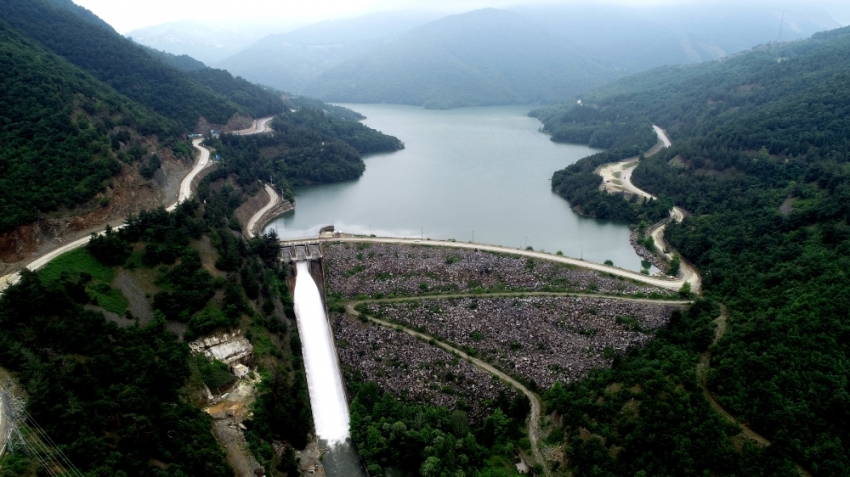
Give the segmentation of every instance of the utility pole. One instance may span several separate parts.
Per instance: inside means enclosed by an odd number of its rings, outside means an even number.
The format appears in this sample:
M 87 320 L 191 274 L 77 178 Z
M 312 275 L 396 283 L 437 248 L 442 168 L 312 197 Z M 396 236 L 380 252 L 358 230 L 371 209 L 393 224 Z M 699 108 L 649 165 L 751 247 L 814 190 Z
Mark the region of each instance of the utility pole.
M 527 249 L 527 242 L 528 236 L 525 236 L 524 248 L 523 248 L 524 250 Z
M 581 252 L 580 259 L 583 260 L 583 245 L 580 245 L 581 249 Z
M 472 233 L 472 239 L 471 243 L 474 243 L 474 229 L 471 229 Z
M 783 10 L 778 37 L 777 42 L 781 42 L 781 38 L 783 30 L 784 24 L 785 11 Z

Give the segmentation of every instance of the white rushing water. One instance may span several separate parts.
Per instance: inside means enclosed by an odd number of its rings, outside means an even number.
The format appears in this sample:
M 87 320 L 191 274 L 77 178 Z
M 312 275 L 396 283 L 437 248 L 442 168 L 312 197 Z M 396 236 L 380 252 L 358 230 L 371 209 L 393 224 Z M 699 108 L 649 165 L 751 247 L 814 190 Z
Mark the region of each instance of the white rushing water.
M 310 273 L 308 262 L 298 262 L 294 299 L 294 307 L 303 350 L 303 355 L 314 422 L 317 436 L 331 445 L 343 443 L 349 436 L 349 413 L 334 344 L 320 293 Z

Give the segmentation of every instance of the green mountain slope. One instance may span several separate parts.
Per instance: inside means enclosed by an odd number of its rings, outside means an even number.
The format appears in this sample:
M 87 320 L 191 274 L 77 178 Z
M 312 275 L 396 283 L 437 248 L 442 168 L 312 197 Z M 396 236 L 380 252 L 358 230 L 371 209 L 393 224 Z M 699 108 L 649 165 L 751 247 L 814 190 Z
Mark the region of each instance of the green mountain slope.
M 6 230 L 35 220 L 40 214 L 61 207 L 72 208 L 87 201 L 96 193 L 102 190 L 106 181 L 121 169 L 112 141 L 114 134 L 124 130 L 125 142 L 129 142 L 130 134 L 157 135 L 163 141 L 173 139 L 180 129 L 177 124 L 136 104 L 59 57 L 24 39 L 4 23 L 0 23 L 0 122 L 3 126 L 0 130 L 0 187 L 4 192 L 0 205 L 0 230 Z
M 815 35 L 811 40 L 762 47 L 725 60 L 697 66 L 656 69 L 583 96 L 583 107 L 574 103 L 537 112 L 556 139 L 572 140 L 617 128 L 643 137 L 652 122 L 668 130 L 675 146 L 640 162 L 632 177 L 636 185 L 657 195 L 664 195 L 693 214 L 681 224 L 669 227 L 666 235 L 670 243 L 701 270 L 705 295 L 729 306 L 729 329 L 713 349 L 707 381 L 708 389 L 728 412 L 773 442 L 766 450 L 745 446 L 736 426 L 719 423 L 695 436 L 682 423 L 708 410 L 692 373 L 699 354 L 711 344 L 713 323 L 702 320 L 677 322 L 674 332 L 647 352 L 633 353 L 619 370 L 599 374 L 594 380 L 551 396 L 556 409 L 586 425 L 628 428 L 607 443 L 626 447 L 615 459 L 595 452 L 592 443 L 576 443 L 571 456 L 571 466 L 623 475 L 681 475 L 705 472 L 715 475 L 797 475 L 793 461 L 817 476 L 847 475 L 850 470 L 850 416 L 846 411 L 850 398 L 847 370 L 850 365 L 850 275 L 850 166 L 850 29 L 845 28 Z M 681 381 L 690 396 L 675 413 L 665 414 L 661 403 L 649 404 L 651 395 L 641 400 L 640 419 L 630 421 L 587 403 L 614 381 L 637 382 L 654 372 L 659 379 Z M 576 189 L 595 190 L 589 201 L 603 201 L 598 178 L 586 172 L 597 158 L 591 157 L 554 174 L 553 188 L 569 199 Z M 715 456 L 707 461 L 684 457 L 704 454 L 700 449 L 711 449 Z M 609 207 L 630 207 L 625 200 L 617 198 Z
M 375 13 L 355 18 L 319 22 L 287 33 L 268 35 L 229 57 L 213 64 L 253 81 L 282 90 L 299 93 L 323 72 L 337 65 L 411 29 L 438 18 L 436 14 L 403 11 Z
M 208 87 L 217 93 L 222 95 L 235 103 L 249 108 L 251 115 L 256 118 L 271 116 L 282 112 L 284 108 L 284 103 L 279 94 L 271 89 L 259 86 L 239 77 L 234 77 L 227 71 L 219 69 L 209 68 L 205 64 L 186 55 L 176 55 L 151 49 L 145 48 L 149 53 L 184 73 L 198 83 Z
M 415 29 L 400 37 L 326 71 L 305 90 L 305 94 L 331 101 L 388 102 L 420 105 L 437 108 L 480 105 L 555 101 L 603 83 L 611 77 L 610 73 L 583 56 L 566 41 L 510 12 L 488 9 L 443 18 Z
M 215 124 L 224 124 L 236 113 L 248 114 L 247 108 L 237 104 L 192 80 L 184 74 L 150 55 L 141 47 L 88 16 L 83 9 L 75 8 L 57 0 L 34 0 L 23 2 L 12 0 L 1 0 L 0 5 L 0 18 L 24 35 L 37 41 L 47 48 L 111 86 L 121 93 L 167 117 L 177 120 L 187 129 L 194 128 L 200 116 Z
M 66 456 L 60 465 L 70 472 L 66 462 L 72 462 L 80 475 L 195 476 L 227 477 L 235 473 L 213 431 L 213 418 L 201 409 L 209 405 L 207 393 L 225 394 L 237 380 L 225 364 L 191 352 L 187 342 L 201 335 L 240 329 L 253 346 L 253 361 L 262 374 L 245 437 L 249 444 L 242 452 L 253 456 L 272 475 L 298 475 L 292 446 L 280 455 L 272 450 L 271 441 L 286 441 L 297 449 L 305 448 L 312 423 L 298 333 L 286 278 L 289 270 L 276 259 L 279 246 L 273 235 L 243 242 L 222 226 L 246 197 L 240 188 L 224 187 L 217 192 L 207 190 L 202 211 L 199 201 L 185 201 L 172 214 L 160 209 L 129 217 L 125 228 L 92 240 L 87 247 L 62 256 L 37 273 L 24 271 L 20 283 L 4 291 L 0 299 L 0 361 L 26 393 L 27 412 Z M 29 453 L 5 454 L 0 461 L 2 475 L 66 474 L 60 467 L 45 468 Z

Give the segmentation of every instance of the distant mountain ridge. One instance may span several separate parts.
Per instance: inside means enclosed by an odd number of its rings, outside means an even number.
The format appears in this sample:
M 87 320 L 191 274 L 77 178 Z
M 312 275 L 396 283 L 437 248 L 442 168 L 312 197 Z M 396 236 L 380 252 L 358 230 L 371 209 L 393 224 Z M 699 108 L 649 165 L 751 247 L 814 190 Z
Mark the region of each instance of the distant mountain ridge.
M 239 52 L 212 65 L 235 73 L 252 81 L 282 90 L 300 93 L 322 73 L 327 70 L 413 28 L 440 17 L 436 14 L 425 12 L 398 12 L 373 14 L 351 19 L 324 21 L 286 33 L 270 35 L 261 39 Z
M 803 39 L 816 32 L 840 26 L 828 14 L 812 8 L 785 11 L 773 6 L 698 5 L 643 7 L 592 5 L 569 5 L 561 6 L 521 6 L 500 10 L 481 10 L 439 18 L 427 18 L 427 14 L 395 12 L 315 24 L 288 33 L 269 36 L 215 65 L 253 81 L 280 89 L 341 102 L 393 102 L 438 107 L 526 102 L 553 103 L 620 77 L 664 65 L 686 64 L 721 58 L 769 41 Z
M 532 24 L 516 13 L 493 9 L 485 9 L 443 18 L 414 29 L 399 37 L 327 71 L 304 90 L 306 94 L 332 101 L 385 102 L 421 105 L 434 108 L 513 103 L 551 102 L 613 79 L 611 73 L 583 55 L 567 41 Z

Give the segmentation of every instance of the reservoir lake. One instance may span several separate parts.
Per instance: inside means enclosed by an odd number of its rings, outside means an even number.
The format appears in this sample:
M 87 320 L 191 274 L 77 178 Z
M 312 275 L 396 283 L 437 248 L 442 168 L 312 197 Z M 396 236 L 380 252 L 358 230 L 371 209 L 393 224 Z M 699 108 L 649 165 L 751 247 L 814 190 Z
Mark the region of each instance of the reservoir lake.
M 553 253 L 560 250 L 566 255 L 600 263 L 610 259 L 619 267 L 639 272 L 641 260 L 629 244 L 629 230 L 626 225 L 582 217 L 570 209 L 568 202 L 550 190 L 552 173 L 598 151 L 586 146 L 555 143 L 538 130 L 543 126 L 538 120 L 527 116 L 533 106 L 505 106 L 431 110 L 413 106 L 372 104 L 342 104 L 368 117 L 362 122 L 373 129 L 398 137 L 407 148 L 397 152 L 364 156 L 366 171 L 359 179 L 337 183 L 303 186 L 295 189 L 296 208 L 267 224 L 265 231 L 274 229 L 283 240 L 316 236 L 322 226 L 333 225 L 340 232 L 381 236 L 450 239 L 475 242 L 522 248 L 527 246 Z

